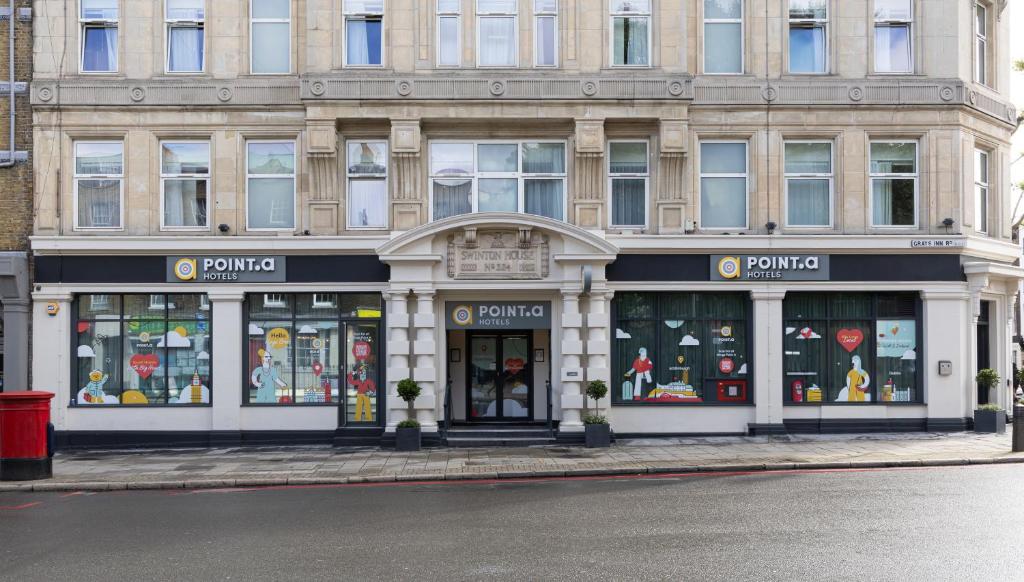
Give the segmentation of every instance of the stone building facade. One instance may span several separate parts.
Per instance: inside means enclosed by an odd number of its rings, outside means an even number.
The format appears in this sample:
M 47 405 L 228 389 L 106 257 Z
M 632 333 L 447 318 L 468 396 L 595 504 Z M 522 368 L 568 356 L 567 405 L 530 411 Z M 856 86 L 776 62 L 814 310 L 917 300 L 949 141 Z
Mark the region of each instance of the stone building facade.
M 34 250 L 38 266 L 34 319 L 35 387 L 57 389 L 53 417 L 69 444 L 299 440 L 377 443 L 412 413 L 430 438 L 452 441 L 453 428 L 481 423 L 532 423 L 570 441 L 582 432 L 587 382 L 605 380 L 612 394 L 597 404 L 619 435 L 855 430 L 963 429 L 979 401 L 1009 402 L 1006 386 L 983 392 L 973 385 L 974 370 L 991 365 L 1007 377 L 1012 298 L 1022 274 L 1009 228 L 1008 154 L 1017 114 L 1008 101 L 1006 1 L 925 0 L 227 0 L 219 1 L 43 0 L 36 2 L 33 100 L 36 148 Z M 395 396 L 395 384 L 409 376 L 425 390 L 411 408 Z

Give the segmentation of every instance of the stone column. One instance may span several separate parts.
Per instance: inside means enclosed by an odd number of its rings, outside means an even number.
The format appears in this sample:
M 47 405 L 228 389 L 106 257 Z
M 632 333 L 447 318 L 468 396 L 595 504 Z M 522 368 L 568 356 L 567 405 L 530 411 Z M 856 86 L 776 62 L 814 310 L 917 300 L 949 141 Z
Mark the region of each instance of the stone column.
M 4 360 L 4 391 L 29 390 L 28 380 L 29 354 L 29 323 L 31 303 L 27 256 L 25 252 L 2 252 L 0 256 L 0 302 L 3 308 Z
M 609 395 L 597 404 L 601 414 L 607 414 L 610 405 L 611 363 L 610 322 L 609 304 L 614 294 L 612 291 L 595 291 L 590 294 L 586 321 L 588 331 L 586 381 L 601 380 L 609 385 Z M 587 402 L 588 406 L 593 404 L 592 400 Z
M 754 352 L 752 360 L 754 397 L 756 409 L 755 422 L 749 429 L 754 434 L 769 434 L 785 432 L 783 420 L 783 327 L 783 300 L 787 291 L 780 289 L 761 290 L 751 291 L 751 298 L 753 302 Z
M 214 358 L 212 370 L 214 381 L 210 387 L 212 411 L 211 430 L 211 443 L 226 446 L 237 445 L 240 441 L 240 421 L 243 393 L 238 387 L 249 388 L 250 383 L 246 372 L 243 376 L 242 367 L 248 372 L 251 363 L 246 361 L 245 339 L 243 325 L 243 303 L 245 296 L 244 291 L 231 289 L 219 289 L 208 292 L 211 309 L 212 353 Z M 245 362 L 241 368 L 238 362 Z
M 421 396 L 414 402 L 417 418 L 421 425 L 423 432 L 433 432 L 437 430 L 437 396 L 436 392 L 437 376 L 435 358 L 436 351 L 435 340 L 436 319 L 434 312 L 434 290 L 415 290 L 417 309 L 412 322 L 416 333 L 413 345 L 413 352 L 415 359 L 415 367 L 413 371 L 413 378 L 421 388 Z
M 583 352 L 583 343 L 581 339 L 582 316 L 579 310 L 579 290 L 563 290 L 562 329 L 561 354 L 562 359 L 560 376 L 561 384 L 561 415 L 560 432 L 581 432 L 583 428 L 581 414 L 584 404 L 584 396 L 581 391 L 583 378 L 583 371 L 581 367 L 581 356 Z
M 397 382 L 410 376 L 410 367 L 409 316 L 407 310 L 407 292 L 403 290 L 392 290 L 383 294 L 387 303 L 387 351 L 389 359 L 386 376 L 387 386 L 386 400 L 387 412 L 387 432 L 393 432 L 399 422 L 408 418 L 407 405 L 397 394 Z

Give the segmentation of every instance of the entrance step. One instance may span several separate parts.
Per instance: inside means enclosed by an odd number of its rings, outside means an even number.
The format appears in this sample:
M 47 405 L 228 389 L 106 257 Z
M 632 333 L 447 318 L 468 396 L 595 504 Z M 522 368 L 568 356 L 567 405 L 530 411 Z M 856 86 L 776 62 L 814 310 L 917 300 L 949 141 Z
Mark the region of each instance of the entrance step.
M 526 425 L 498 424 L 496 425 L 458 425 L 451 427 L 447 435 L 447 444 L 451 447 L 485 447 L 508 446 L 527 446 L 553 444 L 556 442 L 545 426 Z

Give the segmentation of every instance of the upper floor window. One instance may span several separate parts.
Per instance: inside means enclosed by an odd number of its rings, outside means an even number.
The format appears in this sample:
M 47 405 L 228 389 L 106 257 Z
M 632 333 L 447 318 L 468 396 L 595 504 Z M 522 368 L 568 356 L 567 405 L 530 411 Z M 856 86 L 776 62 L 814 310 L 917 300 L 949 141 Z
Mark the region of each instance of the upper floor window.
M 790 0 L 789 9 L 789 72 L 794 73 L 827 73 L 828 41 L 828 15 L 827 0 Z
M 437 0 L 437 65 L 455 67 L 461 65 L 461 53 L 462 49 L 461 42 L 461 0 Z
M 476 0 L 477 12 L 477 57 L 478 67 L 515 67 L 518 63 L 518 26 L 517 19 L 518 9 L 517 0 Z
M 989 84 L 988 73 L 988 11 L 986 6 L 980 2 L 975 5 L 975 76 L 975 81 L 982 84 Z
M 981 150 L 975 150 L 975 198 L 976 220 L 976 230 L 980 233 L 988 233 L 989 193 L 990 186 L 989 181 L 989 156 L 988 152 Z
M 704 0 L 704 72 L 708 74 L 739 74 L 743 72 L 743 0 Z
M 616 66 L 650 66 L 651 25 L 651 13 L 650 0 L 610 0 L 612 64 Z
M 206 142 L 162 142 L 161 147 L 161 182 L 163 214 L 162 226 L 166 228 L 206 229 L 208 225 L 207 219 L 210 170 L 210 144 Z
M 124 166 L 123 161 L 123 142 L 116 141 L 106 142 L 75 142 L 74 147 L 75 166 L 74 179 L 75 228 L 104 229 L 118 229 L 122 227 Z
M 833 177 L 832 146 L 831 142 L 786 141 L 784 152 L 787 227 L 831 227 Z
M 609 190 L 611 194 L 611 220 L 610 224 L 612 228 L 627 227 L 646 228 L 646 220 L 650 173 L 648 151 L 648 143 L 644 141 L 613 141 L 608 143 L 608 161 Z
M 917 225 L 916 203 L 918 190 L 917 153 L 917 142 L 871 142 L 870 147 L 870 170 L 872 197 L 872 226 L 901 226 L 912 227 Z
M 746 229 L 748 213 L 747 202 L 748 183 L 747 179 L 748 159 L 746 142 L 705 141 L 700 143 L 700 189 L 701 227 L 712 229 Z
M 874 20 L 875 36 L 875 72 L 884 73 L 911 73 L 913 69 L 912 46 L 912 23 L 913 15 L 912 0 L 875 0 Z
M 345 16 L 345 65 L 350 66 L 382 66 L 382 40 L 384 5 L 384 0 L 343 0 Z
M 558 27 L 557 23 L 558 7 L 558 0 L 533 0 L 534 5 L 535 35 L 535 66 L 557 66 L 558 52 Z
M 173 73 L 191 73 L 204 71 L 204 47 L 205 15 L 204 0 L 166 0 L 165 14 L 167 52 L 166 71 Z
M 250 30 L 251 70 L 252 74 L 288 74 L 291 70 L 291 0 L 251 0 L 251 26 Z
M 432 219 L 437 220 L 452 216 L 474 212 L 524 212 L 564 221 L 566 168 L 564 142 L 503 142 L 463 143 L 445 142 L 430 144 L 430 162 L 432 205 Z
M 118 0 L 80 0 L 80 12 L 81 72 L 86 73 L 101 73 L 116 72 L 118 68 L 118 57 L 119 9 Z
M 247 147 L 247 230 L 291 230 L 295 228 L 295 141 L 249 141 Z
M 383 141 L 350 141 L 347 145 L 347 190 L 348 224 L 349 228 L 385 228 L 387 224 L 388 193 L 387 186 L 387 143 Z

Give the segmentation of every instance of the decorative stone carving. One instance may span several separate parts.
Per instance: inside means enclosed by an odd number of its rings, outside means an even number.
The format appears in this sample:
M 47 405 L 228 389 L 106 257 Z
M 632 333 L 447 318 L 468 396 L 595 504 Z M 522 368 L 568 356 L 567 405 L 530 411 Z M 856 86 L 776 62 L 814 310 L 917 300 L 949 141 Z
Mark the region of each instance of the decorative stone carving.
M 864 88 L 859 86 L 855 86 L 851 87 L 848 93 L 850 99 L 855 102 L 859 102 L 863 100 L 864 96 Z
M 311 180 L 311 199 L 318 201 L 332 201 L 337 199 L 337 176 L 338 172 L 337 157 L 334 152 L 328 153 L 310 153 L 308 157 Z
M 230 101 L 233 97 L 233 92 L 231 88 L 227 87 L 222 87 L 218 89 L 217 94 L 218 99 L 222 102 L 226 102 Z
M 685 200 L 684 168 L 685 164 L 685 154 L 677 152 L 666 152 L 662 151 L 659 167 L 660 171 L 659 177 L 658 200 Z
M 670 95 L 677 97 L 681 96 L 684 93 L 686 86 L 684 82 L 677 80 L 670 82 L 668 86 L 668 91 Z
M 778 99 L 778 91 L 775 87 L 769 86 L 763 89 L 761 93 L 763 99 L 768 102 L 772 102 Z
M 664 119 L 660 121 L 659 127 L 661 152 L 685 153 L 687 151 L 688 139 L 688 122 L 684 120 L 678 120 Z
M 397 82 L 396 86 L 396 90 L 399 95 L 405 97 L 410 95 L 413 91 L 413 82 L 409 80 L 404 80 L 404 79 Z
M 506 90 L 506 85 L 505 81 L 499 80 L 492 80 L 489 84 L 489 90 L 491 95 L 496 97 L 504 94 Z
M 578 152 L 576 152 L 575 167 L 576 200 L 604 200 L 604 174 L 603 153 Z
M 581 90 L 584 95 L 588 97 L 591 97 L 597 94 L 598 90 L 598 86 L 596 82 L 588 80 L 583 82 L 581 86 Z
M 952 86 L 942 86 L 939 94 L 941 99 L 946 102 L 952 101 L 955 96 L 955 92 Z
M 391 137 L 391 147 L 394 152 L 407 153 L 420 153 L 421 132 L 419 120 L 392 120 Z
M 604 120 L 578 119 L 575 122 L 576 152 L 598 153 L 603 153 L 605 140 L 604 137 Z
M 423 199 L 424 188 L 422 186 L 421 171 L 421 156 L 419 152 L 404 152 L 392 151 L 392 167 L 396 178 L 392 181 L 394 200 L 407 201 L 418 201 Z
M 145 99 L 146 93 L 145 87 L 136 86 L 131 88 L 129 93 L 130 99 L 134 102 L 140 102 Z
M 37 93 L 38 100 L 45 102 L 49 102 L 53 98 L 54 94 L 54 90 L 50 87 L 46 87 L 44 86 L 39 89 Z
M 327 88 L 325 82 L 318 80 L 310 84 L 310 92 L 315 96 L 321 96 L 325 93 Z
M 487 279 L 504 280 L 538 280 L 548 276 L 550 269 L 549 237 L 528 227 L 515 230 L 497 230 L 476 232 L 471 228 L 448 237 L 447 264 L 449 277 L 456 279 L 481 280 Z M 473 239 L 476 244 L 470 244 Z
M 972 105 L 976 105 L 977 101 L 977 92 L 973 90 L 971 90 L 968 95 L 968 102 Z

